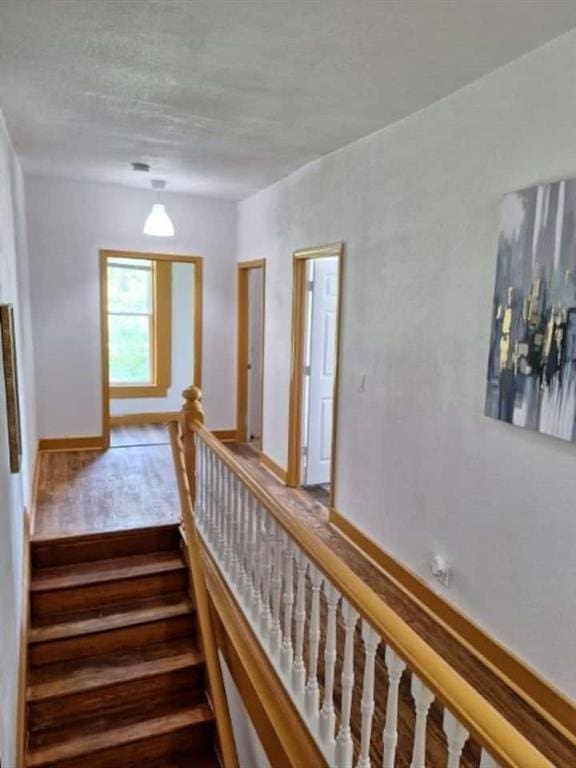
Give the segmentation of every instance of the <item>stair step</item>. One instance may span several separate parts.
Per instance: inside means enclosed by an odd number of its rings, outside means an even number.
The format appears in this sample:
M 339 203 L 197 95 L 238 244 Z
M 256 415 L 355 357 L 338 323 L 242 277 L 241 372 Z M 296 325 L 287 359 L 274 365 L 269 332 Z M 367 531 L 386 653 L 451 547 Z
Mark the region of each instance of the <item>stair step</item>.
M 97 561 L 163 551 L 178 551 L 181 539 L 179 525 L 171 524 L 149 528 L 133 529 L 96 534 L 91 534 L 53 538 L 34 538 L 31 543 L 31 555 L 33 569 Z
M 57 615 L 50 621 L 34 622 L 29 633 L 30 659 L 32 666 L 75 658 L 111 653 L 130 648 L 140 648 L 145 645 L 191 634 L 195 631 L 195 619 L 193 607 L 189 599 L 180 593 L 142 601 L 130 606 L 113 606 L 103 610 L 68 616 Z
M 33 617 L 42 617 L 96 607 L 121 603 L 162 594 L 185 591 L 188 579 L 186 567 L 178 551 L 165 551 L 105 560 L 40 569 L 33 573 L 31 584 L 31 607 Z
M 141 766 L 144 760 L 150 760 L 184 752 L 191 749 L 198 751 L 199 757 L 209 754 L 214 716 L 211 708 L 206 702 L 163 712 L 155 712 L 143 718 L 127 717 L 122 721 L 116 716 L 85 721 L 72 727 L 55 729 L 53 733 L 44 734 L 44 742 L 29 748 L 27 764 L 29 768 L 45 768 L 55 766 L 59 768 L 114 768 L 120 765 L 128 767 Z M 158 759 L 156 765 L 162 764 Z
M 190 637 L 149 646 L 127 652 L 52 664 L 32 669 L 27 694 L 29 709 L 28 723 L 31 730 L 47 727 L 58 722 L 69 722 L 80 713 L 84 715 L 106 710 L 126 708 L 141 702 L 145 705 L 151 698 L 169 698 L 176 691 L 185 690 L 201 692 L 204 686 L 204 656 Z

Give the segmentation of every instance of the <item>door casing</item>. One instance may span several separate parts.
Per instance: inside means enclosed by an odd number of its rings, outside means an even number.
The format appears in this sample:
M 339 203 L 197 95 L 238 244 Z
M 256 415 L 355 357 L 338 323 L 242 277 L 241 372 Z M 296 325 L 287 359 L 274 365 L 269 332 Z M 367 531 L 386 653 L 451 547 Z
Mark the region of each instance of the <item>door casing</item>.
M 331 455 L 329 505 L 332 509 L 335 504 L 335 495 L 338 397 L 339 391 L 340 348 L 344 247 L 343 242 L 337 242 L 329 245 L 314 247 L 295 251 L 293 255 L 293 284 L 290 393 L 288 444 L 288 460 L 286 484 L 291 487 L 299 487 L 301 480 L 302 414 L 303 398 L 303 378 L 305 330 L 306 285 L 306 266 L 309 259 L 338 257 L 338 291 L 336 329 L 336 344 Z
M 238 263 L 237 268 L 238 293 L 237 342 L 237 412 L 236 423 L 237 441 L 247 443 L 248 437 L 247 415 L 248 409 L 248 394 L 249 322 L 249 271 L 253 269 L 262 269 L 262 284 L 263 288 L 262 305 L 262 341 L 261 388 L 261 442 L 263 443 L 264 422 L 263 418 L 264 382 L 264 358 L 266 283 L 266 258 Z
M 110 448 L 110 394 L 109 371 L 107 264 L 109 258 L 138 259 L 167 262 L 190 263 L 194 265 L 194 379 L 193 384 L 201 388 L 202 372 L 202 319 L 203 315 L 202 304 L 202 293 L 203 279 L 202 275 L 203 257 L 195 255 L 165 254 L 148 252 L 133 252 L 101 249 L 99 254 L 100 264 L 100 311 L 101 345 L 102 399 L 102 421 L 103 449 Z

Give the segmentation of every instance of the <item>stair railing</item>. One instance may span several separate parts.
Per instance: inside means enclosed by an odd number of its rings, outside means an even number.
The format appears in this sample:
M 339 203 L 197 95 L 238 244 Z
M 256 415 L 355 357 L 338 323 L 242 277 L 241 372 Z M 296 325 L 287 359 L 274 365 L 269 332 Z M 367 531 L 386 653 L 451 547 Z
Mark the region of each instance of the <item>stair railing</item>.
M 181 426 L 187 472 L 194 501 L 194 526 L 199 536 L 327 762 L 332 768 L 371 768 L 370 751 L 375 739 L 380 741 L 384 768 L 395 768 L 397 754 L 400 679 L 405 669 L 411 673 L 411 691 L 415 709 L 410 768 L 424 768 L 429 709 L 436 698 L 444 708 L 443 725 L 447 746 L 447 768 L 458 768 L 466 741 L 472 737 L 481 748 L 480 768 L 553 768 L 553 764 L 403 620 L 327 546 L 266 491 L 230 451 L 203 426 L 200 389 L 193 387 L 186 390 Z M 373 727 L 375 696 L 375 663 L 377 651 L 383 647 L 388 680 L 384 731 L 378 734 Z M 361 696 L 360 744 L 355 753 L 351 722 L 352 696 Z M 362 680 L 354 677 L 357 627 L 365 650 Z M 325 597 L 324 655 L 320 660 L 321 592 Z M 344 643 L 337 643 L 337 617 L 344 628 Z M 339 700 L 336 708 L 336 671 L 340 671 Z

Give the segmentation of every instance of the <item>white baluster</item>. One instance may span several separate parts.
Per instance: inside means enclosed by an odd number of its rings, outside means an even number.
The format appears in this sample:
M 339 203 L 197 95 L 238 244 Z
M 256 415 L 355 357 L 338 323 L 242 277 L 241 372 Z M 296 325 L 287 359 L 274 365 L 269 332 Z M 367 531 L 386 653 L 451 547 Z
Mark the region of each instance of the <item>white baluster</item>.
M 194 434 L 195 458 L 195 488 L 194 511 L 194 519 L 196 527 L 201 527 L 201 511 L 202 479 L 201 454 L 202 444 L 198 435 Z
M 447 768 L 459 768 L 462 751 L 469 734 L 465 727 L 455 718 L 449 710 L 444 709 L 443 728 L 446 735 L 448 747 L 448 757 Z
M 232 477 L 232 496 L 231 503 L 232 521 L 231 544 L 231 560 L 230 575 L 231 581 L 234 586 L 238 586 L 239 582 L 240 566 L 240 533 L 239 529 L 240 511 L 240 499 L 241 487 L 239 479 L 234 474 Z
M 272 623 L 270 635 L 270 649 L 273 657 L 280 653 L 282 631 L 280 617 L 281 609 L 282 587 L 283 543 L 283 535 L 278 524 L 274 523 L 275 534 L 274 535 L 274 552 L 272 582 Z
M 492 756 L 487 753 L 485 749 L 482 749 L 480 763 L 479 768 L 500 768 L 496 762 Z
M 395 759 L 398 736 L 398 708 L 399 686 L 402 674 L 406 666 L 400 657 L 399 658 L 389 645 L 385 652 L 385 658 L 388 675 L 388 686 L 386 712 L 386 718 L 383 739 L 384 747 L 383 768 L 394 768 Z
M 262 551 L 262 510 L 258 501 L 254 499 L 253 517 L 254 521 L 254 550 L 252 566 L 251 608 L 253 621 L 259 623 L 262 608 L 261 587 L 261 573 Z
M 206 447 L 202 440 L 198 437 L 198 453 L 197 453 L 199 464 L 199 480 L 197 490 L 197 497 L 198 501 L 197 506 L 197 524 L 201 531 L 204 531 L 206 508 L 206 451 Z
M 314 565 L 310 564 L 311 598 L 311 611 L 309 627 L 309 636 L 308 640 L 309 660 L 308 677 L 305 690 L 305 709 L 308 720 L 313 730 L 317 730 L 319 726 L 319 697 L 318 666 L 320 631 L 320 592 L 323 580 L 322 574 Z
M 207 504 L 205 520 L 205 529 L 204 531 L 206 539 L 209 545 L 211 544 L 212 536 L 212 524 L 213 514 L 214 494 L 213 485 L 214 481 L 213 464 L 214 457 L 211 451 L 207 447 Z
M 295 545 L 287 538 L 284 553 L 284 583 L 283 606 L 284 611 L 283 616 L 283 637 L 281 653 L 281 668 L 284 675 L 290 676 L 293 658 L 292 627 L 292 618 L 294 598 L 294 574 L 293 569 L 295 550 Z
M 298 548 L 296 548 L 296 569 L 297 577 L 296 600 L 294 616 L 295 622 L 295 640 L 294 659 L 292 670 L 291 682 L 293 691 L 299 702 L 304 692 L 306 677 L 306 670 L 303 657 L 306 611 L 306 573 L 308 565 L 307 560 L 303 552 Z
M 359 615 L 357 610 L 343 598 L 342 603 L 342 614 L 345 632 L 344 658 L 341 679 L 342 690 L 341 699 L 341 715 L 340 726 L 336 740 L 336 765 L 340 768 L 351 768 L 353 760 L 353 743 L 350 722 L 354 681 L 354 668 L 355 630 Z
M 212 492 L 211 505 L 210 534 L 210 544 L 214 551 L 217 532 L 217 509 L 218 505 L 217 500 L 217 461 L 216 457 L 212 452 L 211 457 L 211 488 Z
M 254 553 L 254 499 L 246 488 L 245 495 L 245 507 L 246 525 L 245 530 L 246 534 L 245 545 L 245 561 L 244 568 L 245 578 L 243 585 L 242 594 L 245 606 L 250 616 L 252 592 L 252 569 Z
M 433 693 L 427 689 L 417 676 L 413 674 L 411 682 L 411 691 L 414 701 L 416 714 L 414 732 L 414 742 L 411 765 L 411 768 L 425 768 L 427 719 L 429 710 L 434 698 Z
M 237 581 L 238 595 L 241 602 L 245 583 L 245 571 L 246 523 L 247 521 L 245 503 L 245 489 L 243 485 L 239 483 L 238 492 L 238 562 Z
M 232 557 L 232 515 L 233 511 L 232 482 L 233 475 L 225 466 L 225 515 L 224 538 L 224 571 L 230 576 Z
M 218 498 L 217 528 L 216 546 L 219 561 L 222 565 L 224 557 L 224 535 L 225 513 L 224 474 L 225 464 L 218 458 L 217 467 L 218 484 L 217 482 Z
M 324 659 L 325 663 L 324 690 L 324 696 L 319 718 L 319 728 L 321 740 L 329 760 L 333 760 L 335 744 L 334 732 L 335 728 L 335 715 L 333 698 L 335 666 L 337 652 L 336 645 L 336 625 L 337 607 L 341 595 L 331 583 L 325 580 L 324 585 L 324 592 L 327 604 L 327 622 L 326 639 Z
M 361 746 L 360 753 L 356 768 L 371 768 L 370 751 L 374 706 L 375 662 L 376 652 L 381 638 L 363 618 L 362 623 L 362 636 L 365 654 L 362 698 L 361 703 Z
M 264 512 L 263 531 L 263 553 L 261 573 L 262 585 L 262 609 L 260 623 L 260 631 L 265 643 L 270 644 L 270 635 L 272 619 L 271 606 L 271 591 L 273 548 L 273 533 L 272 520 L 266 511 Z

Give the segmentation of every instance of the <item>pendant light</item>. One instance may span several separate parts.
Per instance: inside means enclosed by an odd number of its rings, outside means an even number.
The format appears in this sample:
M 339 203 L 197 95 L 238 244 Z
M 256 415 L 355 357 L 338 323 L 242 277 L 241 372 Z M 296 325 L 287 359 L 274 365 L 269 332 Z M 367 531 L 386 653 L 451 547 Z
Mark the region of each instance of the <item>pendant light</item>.
M 173 224 L 165 209 L 165 205 L 159 201 L 161 191 L 165 189 L 167 183 L 163 180 L 155 179 L 151 181 L 152 188 L 157 192 L 158 201 L 153 204 L 152 209 L 145 222 L 144 227 L 144 234 L 157 237 L 173 237 L 175 233 Z

